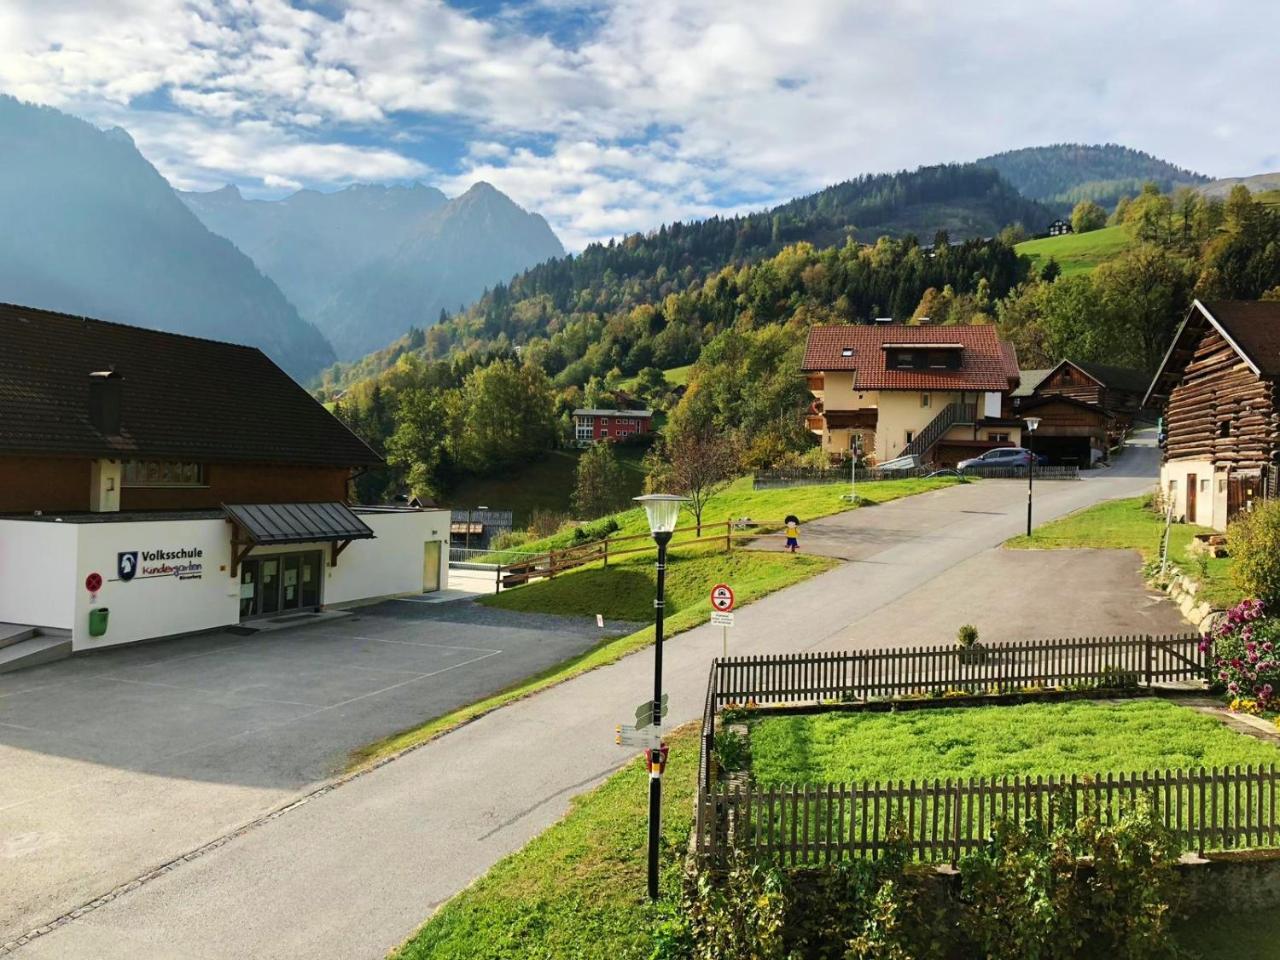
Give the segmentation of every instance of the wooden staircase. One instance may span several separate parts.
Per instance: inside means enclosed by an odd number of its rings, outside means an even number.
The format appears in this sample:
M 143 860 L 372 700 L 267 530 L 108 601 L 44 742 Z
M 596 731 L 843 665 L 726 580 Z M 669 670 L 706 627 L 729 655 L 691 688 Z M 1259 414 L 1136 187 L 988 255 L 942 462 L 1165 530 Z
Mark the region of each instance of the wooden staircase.
M 898 456 L 916 456 L 923 462 L 928 454 L 953 426 L 974 424 L 976 417 L 976 405 L 957 403 L 949 404 L 905 446 Z

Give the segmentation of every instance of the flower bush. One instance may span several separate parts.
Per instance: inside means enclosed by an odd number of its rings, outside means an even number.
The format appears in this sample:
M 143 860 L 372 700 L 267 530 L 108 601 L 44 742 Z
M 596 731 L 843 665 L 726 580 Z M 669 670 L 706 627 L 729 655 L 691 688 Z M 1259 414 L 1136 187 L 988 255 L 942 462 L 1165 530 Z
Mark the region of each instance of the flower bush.
M 1201 650 L 1212 654 L 1213 678 L 1224 687 L 1231 700 L 1231 708 L 1243 712 L 1258 713 L 1280 707 L 1275 701 L 1280 694 L 1280 651 L 1276 650 L 1280 637 L 1280 621 L 1267 615 L 1265 604 L 1259 599 L 1244 600 L 1229 612 L 1226 619 L 1211 637 L 1202 641 Z

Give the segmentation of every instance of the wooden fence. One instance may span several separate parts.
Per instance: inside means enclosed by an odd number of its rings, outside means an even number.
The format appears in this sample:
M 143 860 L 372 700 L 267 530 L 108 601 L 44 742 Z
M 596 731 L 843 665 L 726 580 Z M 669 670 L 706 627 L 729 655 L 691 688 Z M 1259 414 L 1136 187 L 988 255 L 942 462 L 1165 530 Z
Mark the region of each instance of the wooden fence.
M 496 553 L 489 557 L 497 566 L 496 581 L 502 588 L 519 586 L 537 579 L 552 578 L 561 573 L 595 562 L 608 566 L 609 562 L 626 556 L 657 551 L 652 535 L 646 533 L 606 538 L 575 544 L 537 554 L 525 554 L 509 560 Z M 731 550 L 735 541 L 756 540 L 782 535 L 773 533 L 784 526 L 783 520 L 757 520 L 738 518 L 676 528 L 670 549 L 700 545 L 718 546 L 727 551 Z
M 953 645 L 908 647 L 881 650 L 732 657 L 713 661 L 703 710 L 695 832 L 698 854 L 715 862 L 732 845 L 788 863 L 815 863 L 856 856 L 879 856 L 889 848 L 891 826 L 899 823 L 915 856 L 923 860 L 953 860 L 986 842 L 994 819 L 1011 816 L 1047 819 L 1088 808 L 1114 819 L 1122 805 L 1144 795 L 1188 851 L 1274 844 L 1276 827 L 1276 768 L 1246 768 L 987 780 L 798 785 L 759 788 L 751 784 L 725 784 L 717 780 L 715 752 L 719 712 L 726 707 L 854 702 L 905 696 L 1016 692 L 1027 688 L 1110 689 L 1206 679 L 1210 663 L 1198 635 L 1160 636 L 1143 635 L 1011 643 L 964 651 Z
M 851 469 L 847 466 L 830 468 L 783 468 L 757 471 L 753 478 L 753 489 L 773 489 L 807 485 L 851 483 Z M 884 471 L 874 468 L 858 469 L 857 482 L 927 478 L 936 475 L 996 479 L 1027 479 L 1026 467 L 994 467 L 957 471 L 949 468 L 917 467 L 907 469 Z M 1035 480 L 1078 480 L 1080 475 L 1079 467 L 1074 465 L 1049 465 L 1036 467 Z
M 1208 666 L 1208 655 L 1200 650 L 1200 636 L 1126 636 L 1022 642 L 979 646 L 966 651 L 954 645 L 901 647 L 877 650 L 730 657 L 716 661 L 716 706 L 855 700 L 926 694 L 1006 692 L 1032 687 L 1113 686 L 1138 685 L 1204 679 Z
M 732 847 L 785 864 L 820 864 L 858 857 L 875 859 L 900 842 L 920 861 L 956 863 L 961 856 L 987 844 L 996 819 L 1035 820 L 1047 826 L 1088 813 L 1110 822 L 1145 797 L 1156 819 L 1170 829 L 1185 851 L 1205 852 L 1276 846 L 1277 836 L 1277 767 L 1269 766 L 1063 776 L 779 786 L 763 788 L 748 784 L 699 792 L 697 851 L 705 863 L 716 864 Z

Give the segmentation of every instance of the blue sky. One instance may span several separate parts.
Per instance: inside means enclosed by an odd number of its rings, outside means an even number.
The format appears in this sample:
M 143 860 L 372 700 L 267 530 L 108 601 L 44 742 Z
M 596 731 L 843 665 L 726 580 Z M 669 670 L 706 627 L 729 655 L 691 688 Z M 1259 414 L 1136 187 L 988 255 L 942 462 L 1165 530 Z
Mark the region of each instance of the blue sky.
M 1010 0 L 958 4 L 920 0 L 797 0 L 784 4 L 762 0 L 536 0 L 532 2 L 409 0 L 6 0 L 0 7 L 0 90 L 129 131 L 144 154 L 179 188 L 210 189 L 232 181 L 250 196 L 279 196 L 301 187 L 336 189 L 353 182 L 422 180 L 454 195 L 483 178 L 545 216 L 570 248 L 664 222 L 755 208 L 860 174 L 977 157 L 1003 149 L 1063 141 L 1120 142 L 1217 177 L 1279 170 L 1280 60 L 1274 53 L 1280 5 L 1268 2 L 1044 0 L 1032 7 Z

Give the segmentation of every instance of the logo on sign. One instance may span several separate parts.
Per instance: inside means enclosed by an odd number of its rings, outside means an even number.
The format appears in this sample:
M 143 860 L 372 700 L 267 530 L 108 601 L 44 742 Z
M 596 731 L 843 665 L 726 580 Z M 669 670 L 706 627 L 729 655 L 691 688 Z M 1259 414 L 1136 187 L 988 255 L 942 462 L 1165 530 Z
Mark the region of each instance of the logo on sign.
M 120 552 L 117 556 L 117 573 L 120 580 L 127 582 L 132 580 L 137 572 L 139 555 L 137 550 L 136 551 Z

